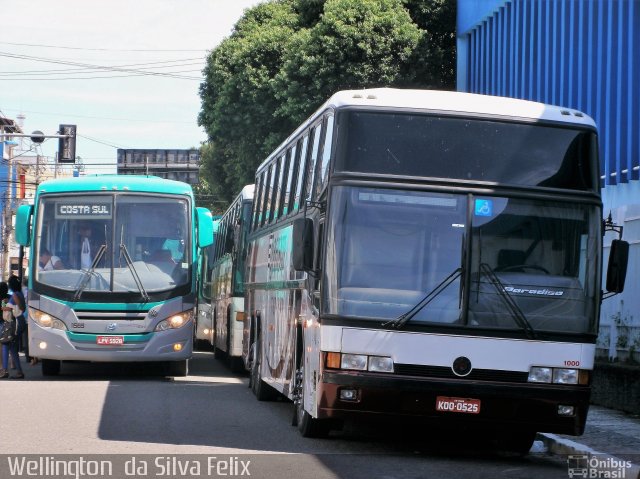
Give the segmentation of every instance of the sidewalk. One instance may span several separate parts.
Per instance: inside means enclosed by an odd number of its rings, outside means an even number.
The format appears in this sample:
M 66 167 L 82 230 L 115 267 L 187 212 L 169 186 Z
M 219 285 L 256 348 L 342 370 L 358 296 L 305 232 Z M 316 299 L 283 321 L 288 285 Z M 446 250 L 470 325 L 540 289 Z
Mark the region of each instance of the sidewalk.
M 633 467 L 627 469 L 626 478 L 640 479 L 640 417 L 614 410 L 592 405 L 589 410 L 585 432 L 582 436 L 571 436 L 542 433 L 538 435 L 538 440 L 542 441 L 550 452 L 557 455 L 595 455 L 614 458 L 624 461 L 631 461 Z

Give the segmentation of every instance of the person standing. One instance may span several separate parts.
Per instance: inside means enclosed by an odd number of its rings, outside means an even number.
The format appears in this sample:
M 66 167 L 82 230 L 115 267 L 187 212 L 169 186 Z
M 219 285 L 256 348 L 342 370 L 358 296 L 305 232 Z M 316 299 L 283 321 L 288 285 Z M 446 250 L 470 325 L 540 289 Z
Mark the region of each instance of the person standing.
M 28 277 L 23 275 L 22 282 L 22 289 L 21 289 L 24 300 L 25 308 L 25 328 L 22 335 L 21 342 L 22 350 L 25 356 L 25 360 L 32 365 L 36 365 L 38 363 L 38 359 L 29 355 L 29 349 L 28 326 L 28 321 L 26 321 L 27 314 L 26 311 L 27 311 L 26 307 L 28 303 Z
M 80 225 L 78 232 L 80 236 L 80 260 L 79 264 L 81 269 L 87 269 L 91 268 L 93 260 L 92 252 L 91 239 L 92 231 L 90 225 L 86 223 Z
M 8 283 L 8 287 L 12 293 L 6 304 L 2 306 L 2 311 L 12 312 L 16 325 L 16 332 L 13 341 L 8 343 L 2 344 L 2 371 L 0 375 L 0 379 L 4 379 L 9 378 L 8 365 L 9 367 L 9 355 L 13 361 L 13 364 L 17 372 L 11 379 L 24 379 L 24 374 L 21 367 L 18 352 L 18 343 L 26 326 L 26 321 L 24 315 L 26 310 L 26 306 L 21 289 L 21 283 L 17 276 L 10 276 Z M 0 295 L 4 292 L 0 289 Z M 1 289 L 3 283 L 0 284 Z

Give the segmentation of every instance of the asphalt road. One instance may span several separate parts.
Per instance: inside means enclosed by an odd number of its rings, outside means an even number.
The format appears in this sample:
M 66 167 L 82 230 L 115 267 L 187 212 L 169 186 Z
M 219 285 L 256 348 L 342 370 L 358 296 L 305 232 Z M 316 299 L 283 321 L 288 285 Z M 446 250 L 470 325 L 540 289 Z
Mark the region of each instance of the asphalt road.
M 135 458 L 151 467 L 129 471 L 126 477 L 211 477 L 222 472 L 250 473 L 251 477 L 342 478 L 519 478 L 568 478 L 566 463 L 543 453 L 535 453 L 523 458 L 474 448 L 483 438 L 467 439 L 453 435 L 445 440 L 431 430 L 412 431 L 370 428 L 366 430 L 349 428 L 326 439 L 304 439 L 291 424 L 292 404 L 286 401 L 258 402 L 247 386 L 248 378 L 232 374 L 209 353 L 199 352 L 192 361 L 190 375 L 185 378 L 166 379 L 155 367 L 138 364 L 110 364 L 64 363 L 60 377 L 42 378 L 39 367 L 24 366 L 27 380 L 0 381 L 0 478 L 5 476 L 7 458 L 36 457 L 65 458 L 90 457 L 109 458 L 118 464 Z M 234 463 L 225 470 L 207 469 L 206 463 L 212 457 Z M 108 477 L 119 477 L 116 471 Z

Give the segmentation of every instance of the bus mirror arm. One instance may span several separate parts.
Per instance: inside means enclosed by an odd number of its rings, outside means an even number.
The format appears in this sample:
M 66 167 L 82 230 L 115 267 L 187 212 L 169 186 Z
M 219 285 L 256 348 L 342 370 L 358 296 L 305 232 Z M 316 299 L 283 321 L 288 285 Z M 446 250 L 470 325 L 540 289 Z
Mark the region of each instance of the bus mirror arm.
M 602 235 L 604 236 L 606 232 L 611 231 L 618 233 L 618 239 L 621 240 L 623 233 L 623 226 L 613 223 L 611 211 L 607 217 L 608 218 L 602 221 Z

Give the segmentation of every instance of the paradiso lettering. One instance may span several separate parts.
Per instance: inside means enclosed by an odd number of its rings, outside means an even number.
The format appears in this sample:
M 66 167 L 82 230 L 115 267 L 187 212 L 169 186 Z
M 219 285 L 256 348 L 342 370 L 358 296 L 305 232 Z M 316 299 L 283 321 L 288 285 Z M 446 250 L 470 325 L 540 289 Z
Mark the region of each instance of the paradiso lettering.
M 81 204 L 77 203 L 57 203 L 56 208 L 56 218 L 60 219 L 71 218 L 111 218 L 111 203 L 103 203 L 89 204 L 85 203 Z

